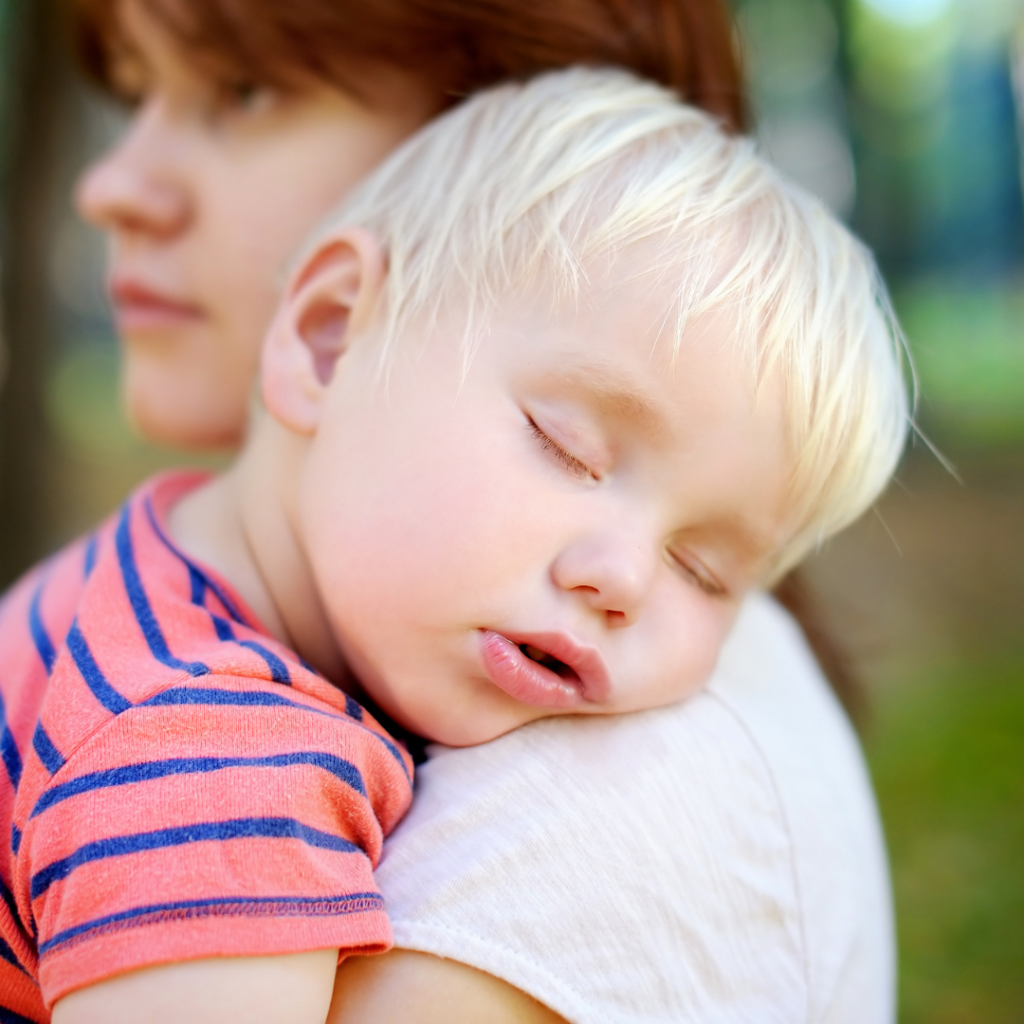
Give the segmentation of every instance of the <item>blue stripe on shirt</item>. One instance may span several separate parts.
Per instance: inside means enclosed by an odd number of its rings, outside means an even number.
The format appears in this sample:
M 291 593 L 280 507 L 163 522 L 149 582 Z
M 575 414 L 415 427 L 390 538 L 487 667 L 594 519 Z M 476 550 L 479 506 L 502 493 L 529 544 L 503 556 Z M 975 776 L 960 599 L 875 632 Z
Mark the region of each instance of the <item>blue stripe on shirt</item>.
M 52 672 L 53 666 L 56 657 L 56 651 L 42 621 L 40 610 L 41 596 L 45 581 L 42 581 L 34 592 L 29 611 L 29 621 L 30 631 L 36 650 L 49 676 Z
M 259 655 L 266 663 L 273 682 L 291 686 L 291 677 L 285 662 L 263 645 L 251 640 L 239 640 L 235 635 L 230 622 L 206 608 L 205 597 L 207 591 L 212 592 L 236 624 L 249 627 L 228 597 L 202 570 L 193 563 L 165 536 L 158 523 L 150 500 L 146 499 L 145 510 L 151 526 L 158 537 L 168 550 L 186 566 L 189 575 L 191 603 L 207 612 L 212 619 L 216 636 L 221 642 L 235 642 Z
M 158 693 L 137 706 L 143 707 L 148 706 L 204 705 L 243 706 L 285 706 L 311 713 L 342 720 L 345 716 L 316 708 L 289 699 L 285 696 L 264 691 L 237 691 L 198 687 L 175 687 Z
M 404 757 L 396 744 L 384 735 L 375 731 L 364 725 L 360 727 L 370 735 L 374 737 L 385 746 L 388 751 L 401 767 L 408 781 L 412 784 L 413 779 Z
M 88 539 L 84 555 L 83 574 L 85 579 L 89 578 L 96 564 L 97 550 L 97 538 L 94 533 Z
M 20 920 L 15 899 L 12 893 L 5 883 L 0 877 L 0 898 L 7 907 L 11 915 L 12 919 L 16 922 Z
M 66 643 L 78 670 L 89 688 L 100 703 L 113 714 L 121 714 L 132 706 L 130 702 L 110 685 L 97 664 L 76 620 L 74 620 L 67 636 Z
M 194 677 L 209 674 L 209 668 L 201 662 L 189 662 L 179 659 L 172 654 L 148 599 L 135 561 L 130 532 L 130 507 L 126 507 L 122 512 L 116 533 L 116 547 L 124 586 L 135 617 L 151 652 L 156 659 L 168 667 L 185 671 Z
M 112 914 L 71 928 L 59 933 L 40 945 L 39 952 L 44 954 L 56 946 L 96 929 L 110 930 L 112 926 L 136 923 L 149 923 L 146 919 L 165 920 L 169 917 L 185 920 L 216 915 L 293 917 L 302 916 L 330 916 L 371 911 L 384 910 L 384 901 L 378 892 L 367 892 L 332 896 L 230 897 L 215 899 L 181 901 L 144 906 Z
M 363 720 L 364 709 L 352 698 L 346 694 L 345 696 L 346 714 L 358 722 Z
M 212 612 L 200 601 L 199 604 L 212 620 L 217 638 L 223 642 L 232 642 L 252 651 L 261 657 L 266 664 L 273 682 L 290 686 L 292 682 L 288 668 L 284 661 L 262 644 L 252 640 L 239 640 L 235 634 L 230 622 L 222 617 Z
M 43 765 L 52 776 L 65 765 L 65 760 L 49 737 L 40 721 L 37 725 L 33 735 L 33 747 Z
M 6 961 L 16 967 L 24 973 L 29 974 L 20 961 L 12 947 L 0 936 L 0 959 Z
M 236 638 L 230 622 L 222 617 L 211 612 L 210 613 L 200 601 L 200 605 L 208 612 L 213 623 L 217 639 L 223 642 L 235 642 Z
M 17 791 L 20 781 L 23 767 L 22 759 L 15 740 L 7 722 L 5 704 L 0 693 L 0 759 L 2 759 L 13 788 Z
M 325 711 L 290 700 L 284 696 L 263 691 L 236 691 L 194 687 L 179 687 L 163 691 L 136 706 L 210 705 L 247 706 L 286 706 L 311 713 L 333 718 L 347 717 Z M 408 780 L 412 783 L 412 776 L 397 745 L 384 735 L 360 724 L 361 728 L 384 746 L 401 767 Z
M 45 791 L 34 806 L 32 818 L 56 804 L 86 792 L 181 775 L 204 774 L 237 767 L 252 767 L 283 768 L 300 765 L 317 767 L 330 773 L 365 797 L 365 786 L 359 770 L 349 761 L 328 753 L 317 751 L 300 751 L 291 753 L 258 757 L 207 757 L 170 759 L 139 763 L 86 774 Z
M 218 585 L 197 566 L 188 559 L 185 555 L 166 535 L 159 524 L 152 506 L 151 499 L 147 497 L 144 506 L 150 524 L 154 532 L 167 549 L 187 567 L 192 584 L 193 604 L 203 604 L 204 592 L 197 589 L 197 582 L 214 594 L 236 623 L 245 626 L 250 625 L 240 611 Z
M 265 661 L 271 674 L 272 680 L 276 683 L 290 686 L 292 681 L 287 667 L 284 661 L 267 648 L 255 641 L 249 640 L 236 640 L 239 645 L 256 653 Z
M 193 605 L 204 607 L 204 600 L 206 589 L 206 582 L 202 574 L 190 563 L 186 563 L 188 569 L 190 585 L 190 601 Z
M 37 1024 L 33 1019 L 26 1017 L 4 1007 L 0 1007 L 0 1024 Z
M 30 889 L 32 901 L 44 894 L 53 884 L 66 878 L 77 868 L 91 862 L 136 853 L 208 841 L 220 842 L 248 838 L 273 838 L 296 839 L 310 846 L 340 852 L 362 852 L 359 847 L 346 839 L 308 826 L 292 818 L 267 817 L 196 823 L 189 825 L 103 839 L 86 844 L 67 857 L 54 862 L 33 875 Z

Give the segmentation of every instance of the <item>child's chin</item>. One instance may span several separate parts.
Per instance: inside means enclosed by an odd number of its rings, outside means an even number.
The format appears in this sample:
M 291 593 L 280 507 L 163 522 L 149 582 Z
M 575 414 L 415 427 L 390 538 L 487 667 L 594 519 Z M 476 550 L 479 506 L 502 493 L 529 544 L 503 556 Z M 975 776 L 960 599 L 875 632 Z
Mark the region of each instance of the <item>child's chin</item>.
M 547 716 L 525 716 L 520 720 L 513 718 L 498 720 L 467 722 L 463 723 L 452 721 L 427 723 L 418 731 L 420 735 L 432 742 L 455 748 L 480 745 L 496 739 L 538 718 Z

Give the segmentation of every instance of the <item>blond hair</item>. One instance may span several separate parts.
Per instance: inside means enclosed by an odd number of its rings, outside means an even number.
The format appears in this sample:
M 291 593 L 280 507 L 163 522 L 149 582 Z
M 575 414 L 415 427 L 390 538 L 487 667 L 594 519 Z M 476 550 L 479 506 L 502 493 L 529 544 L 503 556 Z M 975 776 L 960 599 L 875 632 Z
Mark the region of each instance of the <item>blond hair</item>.
M 724 307 L 737 317 L 737 343 L 747 345 L 758 381 L 774 370 L 784 379 L 789 437 L 795 461 L 789 492 L 799 528 L 775 563 L 776 575 L 861 514 L 875 500 L 895 470 L 909 423 L 908 401 L 901 370 L 905 347 L 871 254 L 814 198 L 783 179 L 757 153 L 751 140 L 728 134 L 708 114 L 684 105 L 669 91 L 620 71 L 576 68 L 485 91 L 430 124 L 392 155 L 322 226 L 312 244 L 343 225 L 372 229 L 386 248 L 390 268 L 382 302 L 382 367 L 393 344 L 413 322 L 429 323 L 443 310 L 464 310 L 468 355 L 500 299 L 542 281 L 555 295 L 574 294 L 587 279 L 587 267 L 639 243 L 657 243 L 650 273 L 672 282 L 676 298 L 666 320 L 677 346 L 688 319 Z

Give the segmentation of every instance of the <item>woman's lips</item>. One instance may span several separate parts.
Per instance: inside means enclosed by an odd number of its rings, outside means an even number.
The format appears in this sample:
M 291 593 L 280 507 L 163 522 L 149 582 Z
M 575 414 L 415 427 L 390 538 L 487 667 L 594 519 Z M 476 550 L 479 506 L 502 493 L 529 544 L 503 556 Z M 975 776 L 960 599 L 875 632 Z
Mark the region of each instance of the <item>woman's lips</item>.
M 199 320 L 203 315 L 202 309 L 196 305 L 148 288 L 134 281 L 116 279 L 111 282 L 109 290 L 119 331 L 123 333 L 136 333 L 179 326 Z
M 563 634 L 538 634 L 506 636 L 491 630 L 481 630 L 481 648 L 483 664 L 488 676 L 496 686 L 517 700 L 536 706 L 570 710 L 606 700 L 610 692 L 610 681 L 602 659 L 596 651 L 582 646 Z M 564 671 L 558 672 L 524 654 L 523 647 L 529 647 L 562 664 Z

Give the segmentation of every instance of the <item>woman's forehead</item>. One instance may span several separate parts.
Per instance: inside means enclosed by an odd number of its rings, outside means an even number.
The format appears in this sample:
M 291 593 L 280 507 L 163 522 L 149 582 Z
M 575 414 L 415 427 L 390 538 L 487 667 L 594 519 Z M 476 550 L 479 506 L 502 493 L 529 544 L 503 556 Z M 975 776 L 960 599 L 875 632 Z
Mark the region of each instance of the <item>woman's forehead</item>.
M 88 6 L 93 19 L 85 25 L 101 51 L 102 66 L 100 70 L 105 82 L 118 92 L 125 74 L 133 74 L 133 66 L 150 63 L 157 58 L 179 62 L 200 76 L 220 79 L 228 75 L 239 75 L 276 85 L 295 85 L 302 76 L 300 60 L 262 34 L 240 31 L 220 12 L 217 0 L 93 0 Z
M 253 0 L 70 0 L 81 61 L 94 81 L 111 89 L 108 61 L 122 31 L 120 11 L 125 2 L 143 7 L 175 37 L 189 55 L 204 54 L 269 85 L 288 85 L 298 74 L 356 92 L 353 62 L 364 61 L 384 65 L 420 79 L 438 97 L 438 107 L 454 106 L 464 97 L 503 80 L 529 77 L 544 71 L 576 65 L 621 66 L 673 88 L 690 101 L 714 112 L 735 128 L 745 123 L 739 73 L 726 6 L 719 0 L 631 0 L 631 32 L 623 33 L 621 0 L 546 0 L 541 4 L 518 0 Z
M 416 63 L 378 44 L 375 37 L 384 33 L 352 31 L 347 17 L 333 19 L 339 23 L 320 25 L 319 8 L 348 9 L 366 6 L 357 0 L 340 4 L 319 0 L 290 0 L 291 17 L 281 17 L 281 9 L 265 0 L 77 0 L 76 11 L 80 49 L 88 70 L 106 87 L 118 94 L 125 65 L 151 59 L 154 51 L 187 65 L 193 73 L 220 81 L 231 76 L 283 88 L 300 88 L 309 84 L 330 85 L 372 102 L 375 82 L 391 75 L 418 76 L 421 90 L 430 76 L 418 74 Z M 295 11 L 296 3 L 306 11 Z

